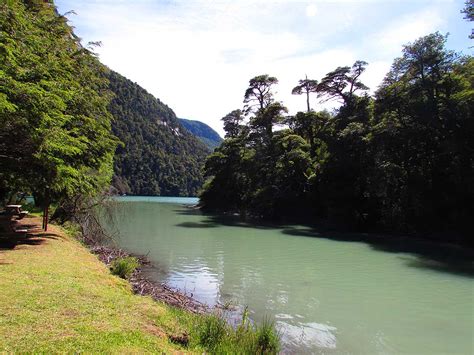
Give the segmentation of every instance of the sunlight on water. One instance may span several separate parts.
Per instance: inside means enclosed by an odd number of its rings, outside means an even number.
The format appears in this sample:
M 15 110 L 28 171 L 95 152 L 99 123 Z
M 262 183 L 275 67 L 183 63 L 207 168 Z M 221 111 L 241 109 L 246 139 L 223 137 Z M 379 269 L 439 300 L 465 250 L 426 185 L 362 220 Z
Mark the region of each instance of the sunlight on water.
M 266 316 L 273 318 L 281 333 L 285 352 L 342 354 L 403 353 L 426 354 L 430 353 L 469 354 L 473 352 L 473 278 L 472 257 L 455 248 L 433 250 L 424 244 L 384 243 L 373 239 L 370 243 L 360 242 L 354 236 L 323 233 L 299 226 L 248 226 L 230 218 L 222 219 L 203 215 L 192 207 L 198 199 L 149 197 L 121 197 L 115 211 L 116 226 L 121 232 L 119 244 L 130 251 L 147 255 L 158 266 L 149 276 L 177 288 L 210 305 L 233 303 L 241 310 L 248 305 L 251 318 L 258 323 Z

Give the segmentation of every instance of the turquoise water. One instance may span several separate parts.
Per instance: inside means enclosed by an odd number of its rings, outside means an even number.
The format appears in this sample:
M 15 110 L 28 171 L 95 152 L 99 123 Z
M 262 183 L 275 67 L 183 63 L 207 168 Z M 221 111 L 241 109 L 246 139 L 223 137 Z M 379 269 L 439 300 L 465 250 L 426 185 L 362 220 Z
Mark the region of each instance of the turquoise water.
M 204 215 L 191 207 L 198 199 L 148 197 L 122 197 L 115 208 L 115 228 L 121 231 L 118 241 L 121 246 L 132 252 L 148 255 L 157 267 L 149 276 L 181 290 L 210 305 L 232 303 L 239 309 L 248 305 L 252 320 L 259 322 L 267 315 L 274 319 L 281 332 L 285 352 L 297 353 L 352 354 L 400 353 L 421 354 L 472 354 L 473 348 L 474 316 L 472 258 L 456 248 L 437 248 L 421 243 L 409 246 L 403 240 L 388 244 L 360 242 L 355 236 L 318 232 L 302 226 L 257 226 L 243 224 L 234 219 L 222 219 Z

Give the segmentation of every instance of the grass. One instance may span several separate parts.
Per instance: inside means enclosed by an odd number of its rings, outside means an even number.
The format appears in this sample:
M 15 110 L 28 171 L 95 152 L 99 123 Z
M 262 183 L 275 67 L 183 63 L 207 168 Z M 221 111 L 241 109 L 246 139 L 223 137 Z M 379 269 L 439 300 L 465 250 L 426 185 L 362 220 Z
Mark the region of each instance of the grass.
M 235 328 L 231 326 L 218 314 L 203 315 L 198 317 L 178 309 L 172 309 L 171 313 L 178 323 L 187 330 L 189 337 L 189 341 L 188 348 L 193 349 L 199 352 L 206 352 L 214 354 L 276 354 L 280 349 L 280 344 L 279 335 L 275 328 L 273 323 L 266 320 L 260 325 L 254 325 L 244 317 L 241 324 Z M 165 323 L 160 324 L 166 329 L 166 325 L 170 320 L 165 318 Z
M 147 298 L 133 295 L 127 282 L 110 274 L 107 268 L 75 240 L 51 226 L 51 232 L 42 238 L 29 239 L 26 243 L 17 245 L 13 250 L 4 250 L 0 251 L 0 352 L 70 352 L 75 351 L 96 352 L 109 351 L 114 352 L 129 351 L 150 352 L 160 349 L 167 351 L 180 350 L 177 346 L 169 342 L 165 332 L 157 324 L 157 320 L 168 311 L 167 307 Z
M 119 258 L 113 261 L 110 268 L 112 274 L 120 277 L 124 279 L 128 279 L 138 267 L 139 265 L 138 259 L 135 257 L 127 257 L 123 258 Z
M 0 249 L 0 352 L 31 353 L 71 352 L 146 353 L 204 352 L 219 353 L 240 353 L 275 352 L 278 348 L 274 346 L 261 346 L 261 341 L 273 343 L 273 338 L 263 334 L 270 332 L 275 335 L 274 327 L 264 328 L 255 328 L 244 319 L 241 326 L 235 329 L 214 315 L 198 316 L 154 301 L 150 298 L 133 294 L 127 281 L 111 274 L 108 268 L 75 239 L 56 226 L 52 226 L 47 234 L 40 234 L 19 242 L 13 249 Z M 39 218 L 26 218 L 24 223 L 40 223 Z

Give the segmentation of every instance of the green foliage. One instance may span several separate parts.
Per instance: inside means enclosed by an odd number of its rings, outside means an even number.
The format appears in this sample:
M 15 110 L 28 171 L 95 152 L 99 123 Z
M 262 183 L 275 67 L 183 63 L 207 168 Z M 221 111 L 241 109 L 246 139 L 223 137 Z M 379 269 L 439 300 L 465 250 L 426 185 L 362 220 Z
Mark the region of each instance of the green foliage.
M 204 321 L 199 324 L 197 332 L 198 336 L 198 340 L 201 345 L 206 348 L 211 350 L 215 350 L 216 348 L 228 334 L 228 332 L 230 329 L 226 321 L 221 317 L 214 315 L 204 316 Z
M 121 193 L 143 195 L 195 196 L 203 181 L 201 169 L 209 149 L 193 135 L 183 128 L 172 110 L 141 87 L 117 73 L 111 71 L 108 76 L 110 83 L 110 88 L 115 95 L 108 108 L 113 115 L 112 127 L 114 134 L 125 144 L 116 150 L 114 162 L 114 171 L 113 186 Z
M 268 318 L 264 318 L 261 325 L 257 327 L 256 332 L 256 353 L 261 354 L 277 354 L 280 348 L 279 334 L 276 332 L 274 322 L 269 320 Z
M 383 223 L 390 226 L 397 225 L 409 229 L 426 230 L 431 228 L 453 230 L 468 230 L 469 218 L 474 212 L 472 205 L 474 169 L 472 162 L 474 149 L 473 90 L 472 58 L 460 58 L 454 53 L 444 49 L 446 37 L 436 33 L 420 39 L 404 47 L 403 56 L 395 60 L 391 70 L 376 95 L 374 127 L 370 142 L 373 147 L 377 179 L 372 186 L 375 194 L 384 197 L 378 201 Z
M 326 218 L 353 229 L 366 230 L 374 228 L 400 232 L 443 233 L 450 236 L 450 241 L 469 241 L 470 217 L 474 215 L 474 120 L 474 58 L 460 56 L 445 48 L 446 37 L 435 32 L 405 46 L 401 57 L 395 60 L 390 71 L 373 97 L 366 95 L 367 87 L 359 80 L 367 64 L 360 60 L 349 66 L 336 68 L 318 82 L 301 81 L 293 93 L 304 93 L 317 92 L 320 98 L 340 100 L 342 106 L 332 114 L 309 110 L 288 117 L 282 104 L 274 101 L 271 88 L 278 80 L 265 75 L 252 78 L 245 95 L 244 104 L 257 103 L 257 109 L 247 110 L 248 120 L 246 125 L 236 111 L 222 118 L 227 132 L 225 142 L 206 160 L 205 171 L 208 180 L 200 197 L 204 209 L 221 210 L 272 219 L 295 218 L 310 221 L 316 217 Z M 289 128 L 277 131 L 273 128 L 283 123 Z
M 307 112 L 311 112 L 309 97 L 310 93 L 314 93 L 318 92 L 319 88 L 318 80 L 314 80 L 306 78 L 302 80 L 299 80 L 298 85 L 292 89 L 292 94 L 295 95 L 300 95 L 304 94 L 306 95 L 307 105 Z
M 461 12 L 465 14 L 464 18 L 469 21 L 474 21 L 474 1 L 472 0 L 466 0 L 465 2 L 465 6 Z M 469 36 L 470 39 L 474 39 L 474 28 L 473 30 L 472 28 L 471 33 Z
M 222 118 L 224 129 L 226 133 L 225 137 L 228 138 L 234 138 L 238 137 L 242 130 L 244 126 L 242 124 L 244 119 L 243 114 L 241 110 L 234 110 Z
M 230 353 L 253 354 L 277 354 L 280 348 L 280 337 L 273 322 L 265 318 L 261 325 L 255 325 L 251 323 L 247 316 L 247 312 L 245 310 L 241 323 L 235 328 L 228 324 L 222 316 L 218 315 L 207 315 L 196 320 L 194 329 L 198 346 L 202 347 L 212 353 Z
M 249 86 L 246 91 L 244 97 L 244 102 L 246 105 L 245 112 L 248 113 L 253 111 L 251 110 L 261 110 L 273 103 L 274 99 L 272 90 L 272 86 L 279 83 L 278 82 L 277 78 L 269 76 L 268 74 L 264 74 L 253 78 L 249 81 Z
M 124 279 L 128 279 L 133 273 L 137 268 L 139 265 L 138 259 L 135 257 L 126 257 L 122 258 L 119 258 L 114 260 L 111 265 L 110 268 L 112 274 L 120 277 Z
M 106 188 L 111 179 L 113 154 L 117 141 L 111 133 L 110 122 L 111 116 L 106 109 L 109 99 L 108 84 L 104 74 L 106 70 L 92 53 L 83 47 L 68 25 L 65 17 L 58 14 L 52 3 L 43 1 L 7 1 L 0 5 L 0 157 L 0 192 L 24 190 L 34 193 L 37 201 L 45 205 L 51 202 L 64 200 L 78 194 L 92 195 Z
M 326 74 L 317 87 L 318 96 L 328 99 L 338 99 L 343 101 L 347 106 L 355 95 L 355 91 L 365 91 L 369 89 L 359 79 L 360 75 L 364 72 L 367 64 L 365 61 L 356 61 L 352 67 L 347 66 L 343 67 L 339 67 L 332 71 Z

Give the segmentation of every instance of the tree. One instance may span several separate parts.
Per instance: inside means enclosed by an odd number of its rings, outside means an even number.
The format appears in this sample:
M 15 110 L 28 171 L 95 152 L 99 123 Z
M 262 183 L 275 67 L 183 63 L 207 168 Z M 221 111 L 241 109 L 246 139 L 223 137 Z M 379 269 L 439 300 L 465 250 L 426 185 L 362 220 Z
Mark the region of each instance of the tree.
M 305 94 L 306 96 L 307 108 L 307 112 L 310 112 L 311 108 L 310 109 L 310 104 L 309 97 L 310 93 L 316 93 L 318 90 L 318 81 L 309 79 L 308 79 L 306 75 L 306 79 L 299 80 L 298 85 L 292 89 L 292 94 L 295 95 L 300 95 Z
M 245 108 L 244 112 L 248 114 L 257 106 L 257 110 L 262 110 L 269 105 L 274 101 L 272 90 L 272 86 L 278 83 L 277 78 L 269 76 L 268 74 L 263 74 L 265 75 L 260 75 L 253 78 L 249 81 L 249 86 L 245 92 L 244 96 L 244 100 Z
M 474 58 L 467 56 L 462 57 L 445 48 L 446 36 L 434 33 L 406 45 L 400 58 L 396 59 L 374 97 L 369 96 L 360 78 L 367 63 L 358 61 L 351 67 L 339 67 L 327 74 L 320 82 L 317 89 L 319 95 L 329 99 L 338 99 L 343 104 L 331 114 L 324 112 L 299 112 L 294 116 L 286 118 L 284 106 L 268 94 L 266 103 L 250 89 L 256 104 L 264 103 L 254 111 L 248 122 L 236 138 L 227 137 L 220 151 L 208 160 L 206 171 L 213 174 L 210 184 L 205 186 L 202 198 L 203 202 L 214 201 L 214 206 L 228 211 L 246 213 L 256 217 L 277 219 L 302 217 L 311 222 L 316 217 L 322 217 L 346 227 L 366 231 L 373 228 L 406 233 L 447 232 L 442 238 L 447 241 L 460 241 L 452 232 L 463 233 L 464 242 L 472 243 L 471 221 L 474 211 Z M 284 120 L 290 129 L 273 130 L 274 125 Z M 308 93 L 300 80 L 302 93 Z
M 473 95 L 472 82 L 472 73 L 468 73 L 472 65 L 472 58 L 462 58 L 445 48 L 446 37 L 438 33 L 433 33 L 405 46 L 403 50 L 403 56 L 395 60 L 391 70 L 376 94 L 374 131 L 372 141 L 376 155 L 376 171 L 378 183 L 374 185 L 374 193 L 384 197 L 379 200 L 383 218 L 387 225 L 401 225 L 408 229 L 424 230 L 435 227 L 439 230 L 450 228 L 460 230 L 468 225 L 467 215 L 472 214 L 473 192 L 471 187 L 474 176 L 472 163 L 474 127 L 472 120 Z
M 108 83 L 105 77 L 105 68 L 90 51 L 82 47 L 63 16 L 58 15 L 51 2 L 37 1 L 10 1 L 0 5 L 1 50 L 0 75 L 0 121 L 4 128 L 13 134 L 0 149 L 6 152 L 8 162 L 0 174 L 6 181 L 11 193 L 15 190 L 32 192 L 44 209 L 44 226 L 47 230 L 49 204 L 53 202 L 60 202 L 77 194 L 92 195 L 106 188 L 110 180 L 113 155 L 117 141 L 111 133 L 110 123 L 111 115 L 106 109 L 109 98 Z
M 356 91 L 365 91 L 369 89 L 359 79 L 360 75 L 364 72 L 367 64 L 365 61 L 356 61 L 352 67 L 344 66 L 346 67 L 339 67 L 328 73 L 326 75 L 321 81 L 318 87 L 319 96 L 324 97 L 328 100 L 335 99 L 341 99 L 346 104 L 350 103 Z
M 471 22 L 474 21 L 474 0 L 468 0 L 465 2 L 465 6 L 463 10 L 461 10 L 461 13 L 464 13 L 464 18 Z M 473 30 L 472 28 L 471 33 L 469 36 L 470 39 L 474 39 L 474 28 Z
M 284 114 L 288 112 L 287 108 L 278 102 L 274 102 L 261 109 L 257 112 L 255 116 L 250 119 L 250 125 L 253 130 L 259 135 L 263 134 L 268 140 L 267 142 L 271 142 L 271 139 L 273 135 L 273 127 L 278 124 L 284 121 Z
M 234 110 L 222 118 L 224 131 L 226 132 L 225 137 L 228 138 L 236 138 L 240 133 L 242 129 L 243 116 L 241 110 Z
M 286 122 L 293 131 L 298 135 L 304 138 L 310 145 L 310 151 L 312 159 L 316 157 L 317 149 L 323 145 L 323 140 L 322 133 L 327 129 L 330 118 L 330 114 L 326 111 L 317 112 L 311 111 L 309 112 L 299 112 L 294 116 L 288 118 Z

